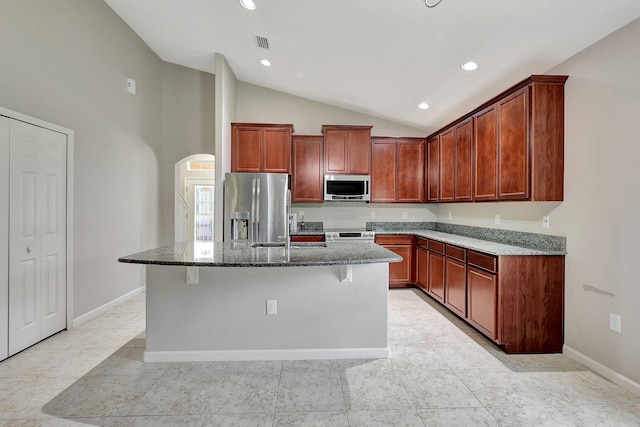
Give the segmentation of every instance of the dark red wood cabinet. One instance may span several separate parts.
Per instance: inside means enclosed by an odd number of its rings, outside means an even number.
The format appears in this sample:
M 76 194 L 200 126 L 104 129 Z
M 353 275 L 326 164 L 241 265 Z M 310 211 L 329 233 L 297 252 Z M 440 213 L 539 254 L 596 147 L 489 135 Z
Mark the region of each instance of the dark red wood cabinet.
M 439 201 L 440 193 L 440 139 L 439 135 L 435 135 L 427 140 L 427 169 L 426 173 L 427 177 L 427 193 L 426 198 L 428 203 L 436 203 Z
M 564 273 L 564 256 L 538 255 L 496 256 L 429 239 L 417 237 L 415 249 L 415 284 L 421 289 L 497 344 L 505 353 L 562 353 L 563 339 Z
M 429 249 L 428 264 L 428 293 L 441 303 L 444 303 L 445 297 L 445 245 L 440 242 L 429 240 L 428 245 Z
M 446 244 L 446 250 L 445 293 L 444 304 L 455 313 L 462 318 L 466 318 L 467 314 L 467 277 L 466 250 L 452 245 Z
M 248 172 L 291 173 L 291 144 L 293 129 L 293 124 L 232 123 L 231 156 L 231 172 Z
M 293 162 L 291 194 L 292 196 L 292 202 L 309 203 L 319 203 L 323 202 L 324 194 L 323 187 L 324 183 L 323 178 L 323 136 L 305 136 L 301 135 L 292 137 L 292 150 Z
M 416 269 L 416 285 L 424 291 L 427 292 L 428 290 L 428 259 L 429 255 L 428 246 L 428 240 L 420 238 L 416 238 L 416 244 L 415 259 Z
M 369 175 L 371 171 L 371 132 L 372 126 L 330 125 L 322 125 L 322 131 L 324 138 L 324 170 L 326 174 L 356 174 Z
M 325 238 L 324 234 L 312 235 L 308 235 L 304 234 L 306 235 L 292 235 L 291 238 L 291 242 L 324 242 Z
M 371 137 L 372 164 L 371 173 L 371 202 L 398 203 L 423 203 L 425 199 L 424 182 L 425 155 L 424 138 L 403 138 Z
M 403 258 L 401 262 L 389 264 L 389 284 L 390 288 L 397 287 L 405 287 L 414 283 L 413 268 L 414 237 L 410 235 L 386 235 L 378 234 L 375 238 L 376 243 L 395 253 Z
M 568 76 L 533 75 L 508 89 L 457 120 L 447 125 L 428 137 L 428 179 L 427 202 L 435 202 L 508 200 L 563 201 L 564 167 L 564 85 Z M 435 199 L 438 184 L 439 198 Z

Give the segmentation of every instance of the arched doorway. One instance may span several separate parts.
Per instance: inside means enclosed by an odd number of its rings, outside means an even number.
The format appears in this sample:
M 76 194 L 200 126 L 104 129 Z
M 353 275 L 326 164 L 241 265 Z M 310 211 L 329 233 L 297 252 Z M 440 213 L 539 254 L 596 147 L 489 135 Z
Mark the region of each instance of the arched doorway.
M 197 242 L 210 243 L 215 240 L 214 219 L 215 156 L 210 154 L 195 154 L 179 161 L 175 167 L 175 242 Z

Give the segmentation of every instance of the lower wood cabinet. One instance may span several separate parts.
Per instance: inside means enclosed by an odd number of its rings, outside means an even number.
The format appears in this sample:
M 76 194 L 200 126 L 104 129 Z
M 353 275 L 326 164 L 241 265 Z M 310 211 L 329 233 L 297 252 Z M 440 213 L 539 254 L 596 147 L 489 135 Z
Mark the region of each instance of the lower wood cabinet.
M 465 318 L 467 314 L 467 277 L 466 250 L 458 247 L 446 244 L 445 279 L 445 297 L 444 302 L 447 307 L 460 317 Z
M 429 254 L 428 247 L 428 240 L 419 238 L 416 241 L 415 261 L 416 267 L 416 285 L 426 292 L 428 291 L 428 258 Z
M 389 264 L 389 284 L 390 288 L 395 287 L 404 287 L 414 283 L 413 273 L 413 251 L 414 237 L 410 235 L 376 235 L 375 240 L 376 243 L 395 253 L 403 258 L 401 262 Z
M 324 234 L 319 234 L 317 235 L 295 235 L 291 236 L 291 242 L 324 242 L 325 238 Z
M 445 295 L 445 265 L 444 244 L 440 242 L 429 240 L 428 274 L 428 293 L 441 303 L 444 303 Z
M 468 322 L 479 330 L 489 338 L 495 340 L 497 337 L 496 333 L 497 319 L 497 278 L 495 274 L 470 266 L 467 271 L 468 312 Z
M 415 248 L 415 284 L 432 297 L 497 344 L 506 353 L 512 354 L 525 353 L 562 353 L 563 342 L 564 290 L 564 256 L 521 255 L 517 256 L 495 256 L 429 239 L 417 238 Z

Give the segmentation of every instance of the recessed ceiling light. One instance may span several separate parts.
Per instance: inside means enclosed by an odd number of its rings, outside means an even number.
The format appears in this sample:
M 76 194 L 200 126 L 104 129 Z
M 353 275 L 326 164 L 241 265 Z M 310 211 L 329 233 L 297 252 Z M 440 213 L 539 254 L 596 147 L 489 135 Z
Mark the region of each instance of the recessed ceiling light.
M 424 110 L 429 109 L 429 105 L 427 103 L 423 102 L 419 104 L 418 103 L 418 108 Z
M 255 3 L 251 0 L 239 0 L 240 4 L 245 8 L 249 10 L 255 10 L 256 8 L 256 7 Z
M 461 65 L 461 68 L 466 71 L 471 71 L 475 70 L 479 67 L 477 63 L 472 61 L 470 61 Z
M 269 60 L 265 58 L 260 58 L 258 62 L 262 65 L 266 67 L 270 67 L 272 65 L 270 61 Z

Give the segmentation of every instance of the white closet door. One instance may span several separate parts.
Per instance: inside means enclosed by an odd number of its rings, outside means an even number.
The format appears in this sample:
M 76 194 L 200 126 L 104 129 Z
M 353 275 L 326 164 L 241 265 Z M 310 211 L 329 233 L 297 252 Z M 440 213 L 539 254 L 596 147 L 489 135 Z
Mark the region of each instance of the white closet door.
M 11 119 L 10 132 L 10 161 L 9 222 L 10 226 L 9 285 L 9 356 L 65 328 L 66 322 L 66 135 Z
M 8 208 L 9 204 L 9 149 L 10 119 L 0 116 L 0 241 L 2 244 L 0 246 L 0 361 L 8 357 L 8 303 L 8 299 L 9 291 L 8 287 L 9 235 L 9 212 Z

